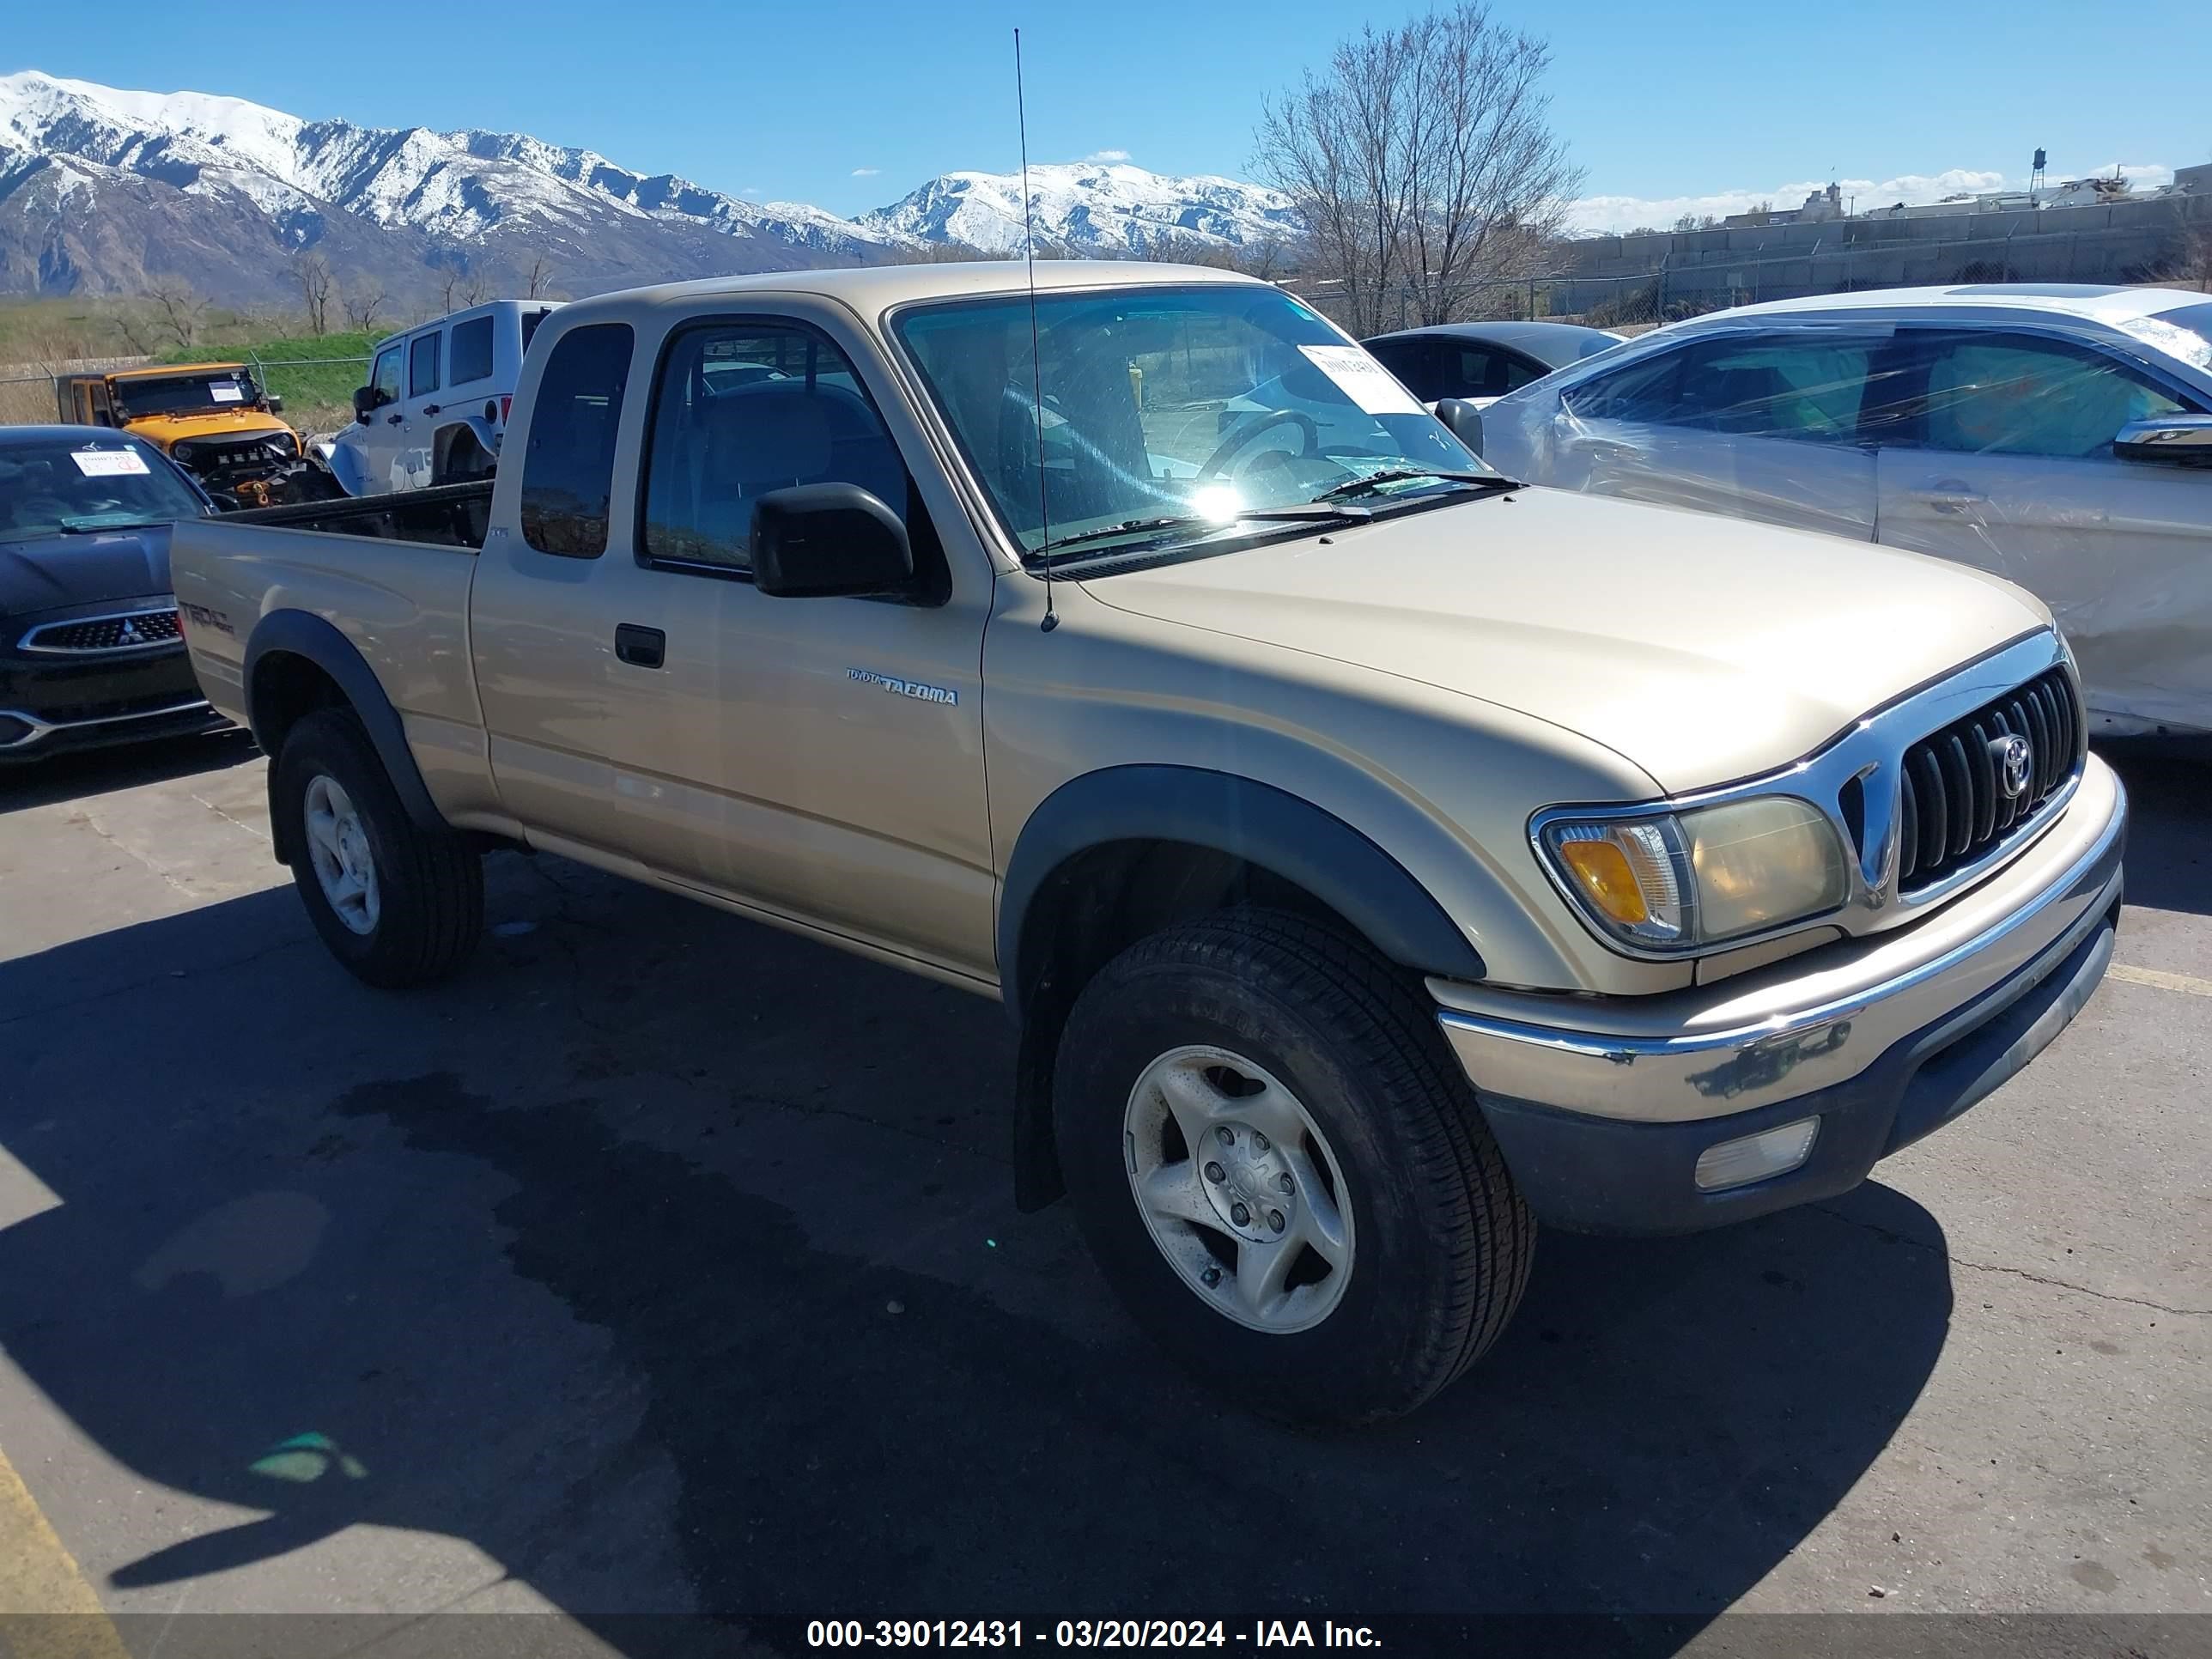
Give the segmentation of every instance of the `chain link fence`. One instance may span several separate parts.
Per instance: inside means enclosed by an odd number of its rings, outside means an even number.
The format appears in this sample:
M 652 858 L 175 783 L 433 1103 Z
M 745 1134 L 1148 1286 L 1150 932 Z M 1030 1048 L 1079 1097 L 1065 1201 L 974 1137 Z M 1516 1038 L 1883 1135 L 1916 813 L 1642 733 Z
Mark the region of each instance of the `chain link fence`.
M 264 356 L 252 348 L 242 350 L 212 349 L 194 355 L 195 362 L 246 362 L 265 394 L 284 400 L 284 418 L 304 435 L 331 432 L 351 419 L 351 392 L 366 381 L 369 359 L 365 356 L 317 357 Z M 60 385 L 67 376 L 158 367 L 155 358 L 136 356 L 73 360 L 50 364 L 0 364 L 0 425 L 42 424 L 72 419 L 60 406 Z

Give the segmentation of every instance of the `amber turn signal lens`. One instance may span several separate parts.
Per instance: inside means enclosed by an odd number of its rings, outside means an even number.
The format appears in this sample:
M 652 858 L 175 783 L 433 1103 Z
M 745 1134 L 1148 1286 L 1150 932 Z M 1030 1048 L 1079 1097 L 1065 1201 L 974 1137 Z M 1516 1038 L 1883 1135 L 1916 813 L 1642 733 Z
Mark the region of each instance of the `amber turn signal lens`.
M 1648 921 L 1650 914 L 1626 856 L 1618 845 L 1608 840 L 1574 840 L 1560 844 L 1558 854 L 1589 899 L 1613 921 L 1626 927 Z

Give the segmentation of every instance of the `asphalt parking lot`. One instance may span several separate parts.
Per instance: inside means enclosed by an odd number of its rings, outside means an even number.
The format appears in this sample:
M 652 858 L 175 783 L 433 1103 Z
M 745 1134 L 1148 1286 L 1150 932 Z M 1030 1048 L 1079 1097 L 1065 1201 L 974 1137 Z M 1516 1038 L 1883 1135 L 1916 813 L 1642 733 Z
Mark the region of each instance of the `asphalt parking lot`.
M 1299 1437 L 1228 1410 L 1159 1361 L 1105 1296 L 1064 1209 L 1017 1215 L 1006 1167 L 1006 1026 L 989 1004 L 553 860 L 493 859 L 484 948 L 459 980 L 428 994 L 372 994 L 327 958 L 267 846 L 261 759 L 237 738 L 88 757 L 0 779 L 0 1613 L 100 1605 L 141 1659 L 199 1616 L 358 1612 L 397 1650 L 432 1612 L 536 1609 L 586 1645 L 632 1649 L 630 1615 L 775 1612 L 803 1617 L 1558 1613 L 1683 1615 L 1645 1644 L 1672 1651 L 1722 1613 L 2212 1614 L 2212 768 L 2152 754 L 2118 756 L 2137 807 L 2118 972 L 2039 1065 L 1847 1199 L 1699 1238 L 1627 1244 L 1547 1236 L 1517 1323 L 1483 1366 L 1424 1415 L 1359 1436 Z M 299 1627 L 270 1647 L 337 1651 L 374 1644 Z M 2212 1622 L 2166 1620 L 2128 1638 L 2147 1652 Z

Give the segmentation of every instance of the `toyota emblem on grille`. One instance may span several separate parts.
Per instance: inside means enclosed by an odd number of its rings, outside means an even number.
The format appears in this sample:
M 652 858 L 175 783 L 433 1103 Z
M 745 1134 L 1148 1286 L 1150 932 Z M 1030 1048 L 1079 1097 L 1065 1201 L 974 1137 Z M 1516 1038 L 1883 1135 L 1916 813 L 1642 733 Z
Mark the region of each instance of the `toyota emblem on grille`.
M 2017 734 L 1992 739 L 1990 745 L 1991 757 L 1996 766 L 2002 791 L 2006 799 L 2017 799 L 2027 792 L 2033 775 L 2033 756 L 2031 745 L 2026 738 Z

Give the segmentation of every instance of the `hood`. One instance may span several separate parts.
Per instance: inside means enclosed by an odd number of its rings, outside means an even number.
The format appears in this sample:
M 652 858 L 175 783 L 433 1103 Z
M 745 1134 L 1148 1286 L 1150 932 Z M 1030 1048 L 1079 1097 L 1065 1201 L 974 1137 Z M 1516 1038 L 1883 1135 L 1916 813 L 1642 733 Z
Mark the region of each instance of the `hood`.
M 0 615 L 14 617 L 111 600 L 131 599 L 171 592 L 169 560 L 170 526 L 47 537 L 31 540 L 0 541 Z
M 210 434 L 247 436 L 263 433 L 291 432 L 289 426 L 264 410 L 242 410 L 180 415 L 149 416 L 132 418 L 126 425 L 130 433 L 166 447 L 179 440 Z
M 1245 637 L 1445 688 L 1545 720 L 1610 747 L 1675 794 L 1784 766 L 1815 749 L 1870 711 L 2044 624 L 2049 615 L 2030 595 L 1996 578 L 1921 556 L 1724 518 L 1527 487 L 1514 493 L 1312 537 L 1086 582 L 1088 594 L 1127 611 Z

